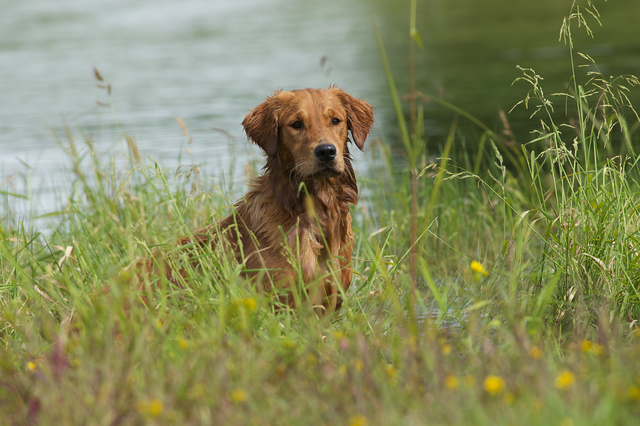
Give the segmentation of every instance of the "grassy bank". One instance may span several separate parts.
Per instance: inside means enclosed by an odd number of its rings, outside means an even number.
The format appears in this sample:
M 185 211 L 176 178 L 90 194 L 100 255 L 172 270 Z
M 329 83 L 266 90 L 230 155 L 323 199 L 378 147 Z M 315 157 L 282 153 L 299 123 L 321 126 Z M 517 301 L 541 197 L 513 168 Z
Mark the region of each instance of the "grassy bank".
M 388 141 L 372 141 L 363 159 L 373 166 L 358 178 L 364 197 L 354 209 L 354 282 L 338 318 L 318 320 L 311 311 L 275 313 L 271 301 L 242 279 L 242 267 L 223 255 L 204 254 L 201 271 L 191 271 L 187 288 L 166 288 L 152 295 L 131 285 L 121 268 L 156 249 L 170 250 L 176 238 L 228 214 L 232 202 L 241 192 L 229 194 L 198 173 L 197 166 L 184 166 L 175 171 L 141 161 L 134 142 L 129 140 L 131 162 L 121 168 L 95 152 L 95 143 L 71 134 L 65 142 L 74 178 L 67 204 L 44 233 L 9 215 L 0 222 L 0 415 L 5 424 L 240 424 L 244 425 L 317 424 L 371 425 L 468 424 L 579 425 L 634 424 L 640 413 L 640 334 L 637 330 L 640 276 L 637 141 L 637 117 L 622 95 L 638 81 L 629 76 L 613 80 L 594 73 L 583 78 L 574 69 L 566 98 L 575 103 L 580 114 L 556 124 L 545 111 L 554 107 L 533 70 L 523 70 L 522 87 L 532 112 L 537 110 L 532 143 L 516 148 L 498 132 L 485 128 L 477 140 L 457 131 L 457 120 L 469 119 L 459 109 L 446 139 L 425 143 L 419 130 L 423 112 L 419 106 L 401 134 L 408 168 L 400 167 Z M 578 65 L 591 60 L 567 49 Z M 581 15 L 571 15 L 564 30 L 568 32 Z M 15 195 L 4 194 L 5 204 L 10 206 Z

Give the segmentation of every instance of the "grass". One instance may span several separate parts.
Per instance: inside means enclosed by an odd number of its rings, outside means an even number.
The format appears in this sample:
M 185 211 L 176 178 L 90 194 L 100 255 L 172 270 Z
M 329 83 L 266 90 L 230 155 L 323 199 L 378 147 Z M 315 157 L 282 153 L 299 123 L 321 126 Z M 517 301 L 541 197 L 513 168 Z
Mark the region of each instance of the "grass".
M 513 152 L 490 130 L 476 140 L 459 132 L 454 119 L 449 136 L 438 149 L 429 140 L 408 170 L 396 167 L 389 144 L 372 141 L 367 160 L 376 168 L 358 178 L 366 196 L 354 210 L 355 279 L 339 318 L 318 320 L 310 311 L 275 313 L 269 299 L 242 279 L 242 268 L 222 253 L 202 253 L 202 271 L 191 271 L 184 288 L 161 287 L 155 296 L 131 286 L 121 268 L 158 247 L 170 251 L 175 238 L 227 214 L 235 197 L 207 181 L 194 166 L 183 166 L 175 172 L 141 162 L 133 140 L 128 139 L 131 164 L 118 167 L 95 152 L 93 141 L 68 133 L 65 143 L 75 178 L 64 209 L 51 218 L 53 225 L 43 233 L 8 212 L 0 224 L 0 413 L 5 424 L 232 424 L 255 425 L 308 424 L 381 425 L 432 424 L 540 424 L 577 425 L 634 424 L 640 412 L 640 334 L 636 331 L 640 277 L 637 158 L 634 151 L 637 125 L 627 125 L 622 85 L 636 84 L 632 77 L 613 81 L 593 73 L 582 83 L 572 69 L 574 85 L 565 96 L 577 104 L 580 114 L 571 125 L 554 123 L 546 112 L 552 105 L 533 70 L 523 70 L 523 81 L 531 86 L 525 103 L 540 115 L 542 125 L 532 142 Z M 467 154 L 427 162 L 434 152 L 469 152 L 468 146 L 485 146 L 474 159 Z M 420 131 L 420 110 L 404 141 L 410 149 Z M 19 194 L 2 193 L 8 209 Z M 514 158 L 526 175 L 507 165 Z M 411 250 L 417 253 L 413 272 Z

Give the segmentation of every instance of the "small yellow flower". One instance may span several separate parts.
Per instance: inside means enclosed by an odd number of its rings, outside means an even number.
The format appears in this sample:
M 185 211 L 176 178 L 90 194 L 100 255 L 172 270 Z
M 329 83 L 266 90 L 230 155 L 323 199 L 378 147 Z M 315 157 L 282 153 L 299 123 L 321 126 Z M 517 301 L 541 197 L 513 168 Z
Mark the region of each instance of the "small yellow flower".
M 33 362 L 29 361 L 27 364 L 27 369 L 31 372 L 35 371 L 36 369 L 36 364 Z
M 361 360 L 357 359 L 355 363 L 355 368 L 357 372 L 361 372 L 364 367 L 364 363 Z
M 189 347 L 189 343 L 186 339 L 182 338 L 179 341 L 180 346 L 184 349 L 187 349 Z
M 247 392 L 241 389 L 236 389 L 231 392 L 230 397 L 231 401 L 235 403 L 240 403 L 244 402 L 248 399 L 248 395 Z
M 444 382 L 446 387 L 450 390 L 454 390 L 458 389 L 459 385 L 459 381 L 457 377 L 449 375 L 445 377 L 445 381 Z
M 393 378 L 396 376 L 397 372 L 397 371 L 393 365 L 388 364 L 386 368 L 389 377 Z
M 161 415 L 163 411 L 164 407 L 162 402 L 158 399 L 154 399 L 149 402 L 148 410 L 149 414 L 153 417 L 157 417 Z
M 252 298 L 245 298 L 243 301 L 243 303 L 248 312 L 253 312 L 256 308 L 257 304 L 255 300 Z
M 442 347 L 442 353 L 445 355 L 447 355 L 451 353 L 452 348 L 450 344 L 444 344 Z
M 543 356 L 543 351 L 539 348 L 536 345 L 529 350 L 529 354 L 533 359 L 540 360 Z
M 604 352 L 604 348 L 601 344 L 594 343 L 588 340 L 583 340 L 581 344 L 581 348 L 584 353 L 589 352 L 594 354 L 595 355 L 600 355 Z
M 482 274 L 482 275 L 486 276 L 489 274 L 482 264 L 476 261 L 472 261 L 470 265 L 471 270 L 478 274 Z
M 243 308 L 248 312 L 250 313 L 254 311 L 257 305 L 255 300 L 252 298 L 239 298 L 232 300 L 232 302 L 233 306 L 239 308 Z
M 397 372 L 396 368 L 392 365 L 387 365 L 386 370 L 389 377 L 389 382 L 392 386 L 396 386 L 397 384 L 397 380 L 396 375 L 397 377 Z
M 349 426 L 367 426 L 368 424 L 367 418 L 364 416 L 359 415 L 352 417 L 349 421 Z
M 567 370 L 562 370 L 558 375 L 555 380 L 555 386 L 559 389 L 563 390 L 568 388 L 572 386 L 575 382 L 574 374 Z
M 161 319 L 157 319 L 155 324 L 157 328 L 161 328 L 163 325 L 163 323 Z
M 635 385 L 631 385 L 627 390 L 627 395 L 628 399 L 633 400 L 635 401 L 640 399 L 640 389 L 639 387 Z
M 490 375 L 485 378 L 484 384 L 484 388 L 489 394 L 494 395 L 498 394 L 504 389 L 505 385 L 504 380 L 500 377 L 494 375 Z
M 161 415 L 164 409 L 163 403 L 157 398 L 150 401 L 138 401 L 136 404 L 136 410 L 140 413 L 145 415 L 149 415 L 153 417 L 157 417 Z

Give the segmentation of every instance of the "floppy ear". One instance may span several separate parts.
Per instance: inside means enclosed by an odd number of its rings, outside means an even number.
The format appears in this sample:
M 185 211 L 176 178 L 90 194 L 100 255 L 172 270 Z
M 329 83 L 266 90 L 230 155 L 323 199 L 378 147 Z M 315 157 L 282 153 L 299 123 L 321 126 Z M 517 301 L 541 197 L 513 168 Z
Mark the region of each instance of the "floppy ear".
M 353 141 L 361 151 L 362 150 L 366 139 L 374 123 L 373 108 L 370 104 L 360 99 L 358 99 L 345 92 L 340 89 L 338 96 L 347 113 L 347 125 L 352 134 Z
M 270 158 L 275 157 L 277 151 L 278 139 L 278 120 L 276 112 L 277 106 L 277 98 L 274 96 L 269 98 L 250 112 L 244 119 L 242 123 L 247 137 L 264 150 Z

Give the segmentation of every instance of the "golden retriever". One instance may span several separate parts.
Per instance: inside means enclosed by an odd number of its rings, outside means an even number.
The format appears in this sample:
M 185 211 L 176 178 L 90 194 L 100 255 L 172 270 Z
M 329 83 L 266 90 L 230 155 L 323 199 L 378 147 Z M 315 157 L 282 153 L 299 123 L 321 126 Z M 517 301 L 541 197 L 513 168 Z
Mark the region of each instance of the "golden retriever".
M 259 288 L 265 291 L 275 290 L 279 301 L 295 309 L 297 301 L 309 302 L 320 316 L 339 310 L 342 303 L 341 295 L 348 289 L 352 280 L 351 262 L 354 238 L 351 227 L 350 205 L 357 203 L 358 189 L 349 151 L 349 130 L 356 146 L 362 150 L 373 123 L 373 109 L 371 105 L 335 87 L 327 89 L 308 89 L 277 92 L 250 112 L 242 123 L 248 138 L 264 150 L 267 158 L 262 174 L 251 183 L 249 192 L 235 204 L 233 214 L 178 241 L 181 246 L 201 246 L 218 244 L 219 236 L 224 234 L 225 246 L 233 251 L 238 262 L 244 263 L 247 276 L 256 280 Z M 173 281 L 185 272 L 165 265 L 161 269 L 166 277 Z M 154 257 L 155 266 L 146 270 L 158 272 L 158 258 Z M 304 300 L 293 296 L 296 289 L 303 295 Z

